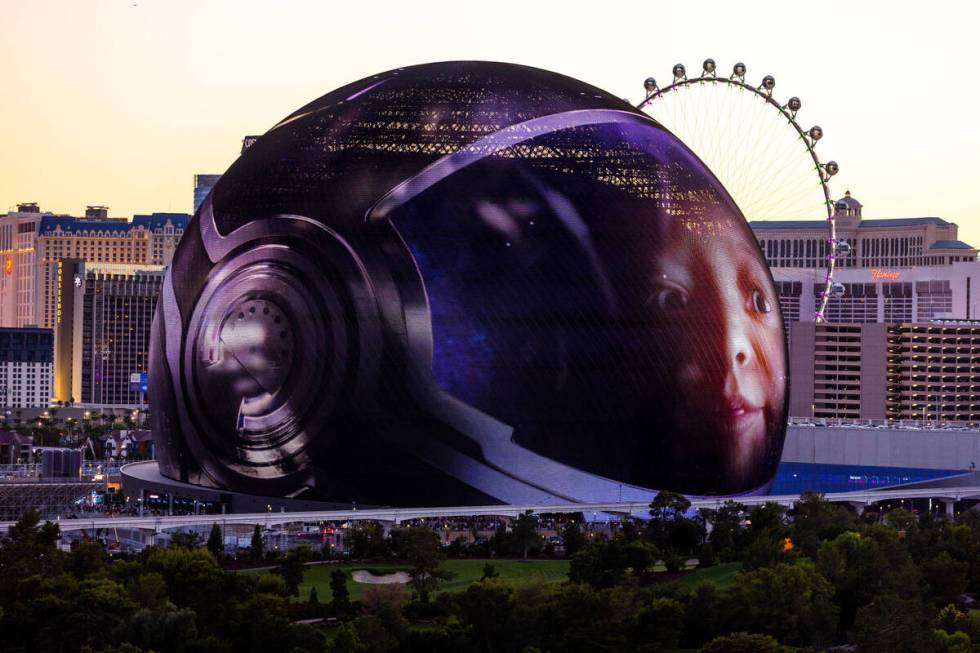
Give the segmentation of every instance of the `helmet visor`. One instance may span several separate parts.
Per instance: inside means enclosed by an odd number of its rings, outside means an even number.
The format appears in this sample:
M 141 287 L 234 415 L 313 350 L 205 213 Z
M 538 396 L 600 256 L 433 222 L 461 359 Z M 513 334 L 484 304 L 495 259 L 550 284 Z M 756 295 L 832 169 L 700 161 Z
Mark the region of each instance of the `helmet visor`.
M 630 485 L 705 494 L 737 493 L 763 485 L 774 475 L 784 439 L 787 386 L 785 341 L 776 292 L 768 269 L 744 217 L 710 171 L 670 133 L 649 121 L 586 124 L 539 133 L 468 162 L 393 210 L 389 217 L 415 259 L 427 295 L 432 337 L 431 382 L 436 388 L 512 427 L 515 443 L 562 463 Z

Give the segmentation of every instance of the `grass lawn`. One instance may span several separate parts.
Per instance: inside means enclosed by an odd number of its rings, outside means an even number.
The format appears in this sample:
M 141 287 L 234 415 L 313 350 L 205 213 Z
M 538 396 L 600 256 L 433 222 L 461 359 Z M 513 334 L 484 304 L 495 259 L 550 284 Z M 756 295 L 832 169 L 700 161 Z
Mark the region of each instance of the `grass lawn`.
M 494 567 L 500 579 L 512 585 L 536 581 L 542 581 L 546 583 L 559 583 L 568 580 L 569 560 L 488 560 L 454 559 L 443 561 L 442 568 L 454 573 L 456 577 L 440 584 L 440 591 L 457 592 L 465 591 L 468 586 L 482 577 L 484 564 L 489 561 Z
M 738 562 L 732 562 L 718 565 L 697 570 L 678 579 L 677 583 L 682 587 L 689 589 L 702 582 L 709 582 L 714 584 L 720 589 L 726 589 L 735 583 L 738 572 L 742 569 L 742 563 Z
M 452 579 L 441 583 L 437 592 L 461 592 L 482 577 L 484 564 L 489 561 L 494 567 L 500 579 L 515 584 L 539 580 L 549 583 L 566 581 L 569 565 L 568 560 L 531 560 L 526 562 L 518 560 L 448 559 L 443 561 L 441 567 L 455 575 Z M 352 571 L 367 569 L 378 575 L 409 570 L 405 566 L 381 564 L 343 564 L 315 565 L 308 567 L 301 585 L 299 597 L 294 601 L 306 601 L 312 587 L 316 586 L 318 596 L 321 602 L 331 601 L 330 576 L 335 569 L 342 569 L 347 576 L 347 584 L 352 600 L 359 600 L 372 585 L 354 582 L 351 576 Z M 271 573 L 264 571 L 252 573 Z
M 469 585 L 480 580 L 485 562 L 490 562 L 494 567 L 500 579 L 512 585 L 536 581 L 548 583 L 558 583 L 566 581 L 569 567 L 569 560 L 531 560 L 527 561 L 504 559 L 447 559 L 442 561 L 442 568 L 455 574 L 452 579 L 441 583 L 437 591 L 455 593 L 465 591 Z M 337 569 L 343 570 L 347 577 L 347 584 L 352 600 L 359 600 L 371 585 L 353 581 L 351 573 L 358 570 L 368 570 L 377 575 L 409 570 L 406 566 L 386 563 L 364 564 L 341 563 L 308 566 L 301 585 L 299 597 L 293 597 L 294 601 L 306 601 L 312 587 L 316 587 L 321 602 L 330 602 L 330 574 Z M 696 570 L 675 580 L 681 587 L 690 588 L 701 582 L 710 582 L 723 589 L 733 585 L 742 563 L 734 562 Z M 653 571 L 664 571 L 661 564 Z M 270 573 L 268 570 L 245 573 Z

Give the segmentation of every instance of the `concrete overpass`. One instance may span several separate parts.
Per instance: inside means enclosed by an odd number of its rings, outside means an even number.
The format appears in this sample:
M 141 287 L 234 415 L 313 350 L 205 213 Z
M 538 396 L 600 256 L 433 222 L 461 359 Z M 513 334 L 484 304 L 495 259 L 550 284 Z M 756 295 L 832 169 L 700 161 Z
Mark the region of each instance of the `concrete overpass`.
M 542 505 L 506 505 L 442 507 L 349 509 L 342 510 L 274 511 L 212 515 L 154 516 L 127 516 L 107 518 L 59 519 L 58 524 L 63 532 L 105 529 L 135 529 L 155 534 L 166 530 L 215 524 L 230 525 L 236 524 L 269 527 L 302 522 L 320 522 L 375 521 L 398 524 L 406 520 L 480 516 L 516 517 L 527 511 L 537 514 L 548 513 L 603 513 L 625 516 L 648 516 L 649 502 L 577 503 Z M 947 514 L 952 515 L 955 503 L 961 500 L 980 499 L 980 486 L 948 487 L 919 487 L 825 494 L 825 499 L 831 502 L 851 505 L 859 510 L 878 502 L 890 500 L 935 499 L 944 503 Z M 690 499 L 694 509 L 718 508 L 730 499 L 751 507 L 772 501 L 789 509 L 799 498 L 799 494 Z M 15 522 L 0 522 L 0 532 L 5 532 Z

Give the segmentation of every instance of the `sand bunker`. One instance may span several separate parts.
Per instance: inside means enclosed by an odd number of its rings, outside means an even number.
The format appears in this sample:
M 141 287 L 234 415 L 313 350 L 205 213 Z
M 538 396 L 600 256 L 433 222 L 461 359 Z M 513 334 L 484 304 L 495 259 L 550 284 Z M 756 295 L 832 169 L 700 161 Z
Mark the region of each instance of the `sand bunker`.
M 352 577 L 355 582 L 366 584 L 405 584 L 410 581 L 410 577 L 408 573 L 404 572 L 398 572 L 382 575 L 375 575 L 366 570 L 357 570 L 352 572 Z

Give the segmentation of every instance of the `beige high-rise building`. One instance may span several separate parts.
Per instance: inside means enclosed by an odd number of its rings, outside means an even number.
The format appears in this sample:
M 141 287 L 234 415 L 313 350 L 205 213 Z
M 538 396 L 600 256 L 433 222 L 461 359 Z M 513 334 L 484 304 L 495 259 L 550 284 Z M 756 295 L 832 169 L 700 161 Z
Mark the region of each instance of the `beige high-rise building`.
M 17 205 L 17 210 L 0 217 L 0 327 L 15 327 L 36 326 L 39 322 L 36 312 L 36 241 L 41 219 L 53 216 L 49 213 L 42 214 L 36 203 L 25 203 Z
M 40 220 L 36 241 L 37 279 L 36 314 L 39 325 L 48 328 L 55 328 L 57 324 L 59 293 L 59 262 L 65 259 L 81 260 L 89 263 L 151 265 L 168 265 L 190 218 L 188 214 L 160 213 L 134 216 L 132 221 L 119 218 L 107 218 L 104 207 L 88 207 L 86 218 L 46 216 Z
M 59 288 L 59 260 L 75 259 L 93 263 L 151 265 L 168 265 L 172 259 L 175 249 L 187 226 L 191 216 L 181 213 L 155 213 L 148 215 L 137 215 L 131 220 L 108 217 L 108 207 L 89 205 L 83 218 L 42 213 L 36 203 L 18 205 L 18 209 L 0 217 L 0 327 L 38 326 L 53 329 L 57 323 Z
M 790 367 L 790 416 L 801 417 L 855 419 L 979 422 L 980 415 L 980 299 L 974 279 L 980 281 L 980 264 L 975 247 L 958 239 L 958 225 L 937 217 L 863 219 L 863 205 L 848 193 L 835 204 L 835 219 L 838 239 L 848 243 L 850 252 L 838 257 L 834 279 L 836 291 L 827 304 L 824 323 L 814 323 L 814 314 L 824 288 L 824 263 L 829 251 L 826 221 L 756 221 L 750 224 L 773 273 L 789 341 Z
M 980 423 L 980 322 L 969 320 L 936 320 L 922 323 L 829 323 L 795 322 L 791 324 L 790 351 L 790 369 L 791 383 L 790 414 L 795 417 L 874 420 L 905 420 Z

